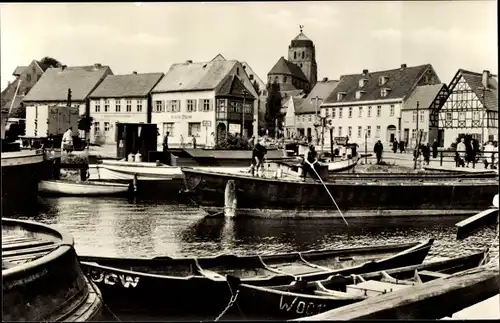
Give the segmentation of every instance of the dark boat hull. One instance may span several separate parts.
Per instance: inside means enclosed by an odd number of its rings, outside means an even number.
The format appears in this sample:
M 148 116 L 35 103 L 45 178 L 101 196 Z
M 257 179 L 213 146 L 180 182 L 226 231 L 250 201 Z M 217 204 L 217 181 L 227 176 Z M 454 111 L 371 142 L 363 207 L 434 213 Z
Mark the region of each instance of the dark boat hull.
M 490 206 L 491 197 L 498 193 L 498 182 L 493 180 L 472 182 L 456 181 L 443 183 L 435 182 L 420 182 L 408 181 L 404 183 L 376 181 L 365 181 L 348 180 L 346 181 L 326 182 L 329 191 L 342 211 L 357 210 L 471 210 L 475 212 Z M 226 174 L 183 168 L 185 179 L 186 188 L 196 199 L 200 205 L 220 207 L 224 206 L 224 193 L 228 180 L 235 180 L 238 209 L 257 209 L 268 208 L 272 209 L 305 210 L 317 209 L 326 210 L 337 210 L 323 184 L 315 182 L 303 182 L 295 180 L 273 179 L 261 178 L 242 175 Z
M 337 299 L 331 297 L 306 294 L 300 291 L 294 292 L 292 288 L 288 286 L 266 287 L 261 287 L 249 285 L 240 285 L 237 301 L 238 309 L 241 315 L 247 319 L 262 320 L 288 320 L 318 314 L 333 309 L 363 300 L 363 298 Z M 398 279 L 411 279 L 414 275 L 414 271 L 426 270 L 449 274 L 465 270 L 479 266 L 484 256 L 484 252 L 481 252 L 467 256 L 443 261 L 421 264 L 417 264 L 404 267 L 387 270 L 390 275 Z M 339 276 L 322 282 L 328 289 L 339 290 L 344 290 L 346 285 L 354 283 L 354 278 L 346 276 Z M 360 275 L 366 280 L 374 279 L 376 280 L 381 278 L 380 269 L 369 273 Z M 312 289 L 316 288 L 311 285 Z
M 122 312 L 128 311 L 161 314 L 172 316 L 196 312 L 205 319 L 213 319 L 224 309 L 231 297 L 231 292 L 223 274 L 237 274 L 242 282 L 260 286 L 268 286 L 288 284 L 299 276 L 306 280 L 324 279 L 335 273 L 354 273 L 370 271 L 381 266 L 384 268 L 398 266 L 402 263 L 407 264 L 421 263 L 427 254 L 433 242 L 432 238 L 428 242 L 420 244 L 405 245 L 371 248 L 375 254 L 393 255 L 386 261 L 368 263 L 364 266 L 349 266 L 354 258 L 370 259 L 370 247 L 328 251 L 316 251 L 283 255 L 236 257 L 238 256 L 221 256 L 213 258 L 184 258 L 126 259 L 91 257 L 80 257 L 83 271 L 101 290 L 104 301 L 113 311 Z M 336 270 L 324 270 L 298 263 L 300 259 L 307 259 L 311 262 L 325 264 L 331 263 L 341 267 Z M 400 257 L 393 256 L 403 251 L 410 251 Z

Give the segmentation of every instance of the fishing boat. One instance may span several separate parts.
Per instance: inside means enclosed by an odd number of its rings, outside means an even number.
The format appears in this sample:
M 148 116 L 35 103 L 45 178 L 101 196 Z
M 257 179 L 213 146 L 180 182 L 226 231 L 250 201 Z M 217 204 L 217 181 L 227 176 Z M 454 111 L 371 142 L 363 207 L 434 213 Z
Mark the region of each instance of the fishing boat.
M 234 182 L 238 214 L 271 217 L 337 217 L 339 208 L 344 215 L 365 216 L 436 215 L 451 214 L 474 214 L 489 206 L 491 202 L 488 197 L 498 193 L 498 179 L 471 179 L 463 178 L 444 181 L 396 180 L 370 180 L 349 178 L 345 179 L 339 178 L 317 181 L 310 179 L 303 181 L 294 177 L 285 176 L 277 178 L 254 176 L 247 174 L 232 174 L 201 170 L 184 167 L 183 171 L 186 190 L 198 204 L 215 213 L 220 212 L 225 203 L 225 192 L 229 181 Z
M 226 255 L 202 258 L 181 258 L 159 257 L 148 259 L 127 259 L 85 256 L 80 256 L 81 265 L 86 275 L 97 284 L 102 292 L 105 303 L 115 311 L 146 311 L 150 313 L 190 313 L 195 309 L 197 313 L 215 317 L 223 310 L 231 296 L 225 276 L 229 275 L 237 277 L 244 283 L 263 286 L 268 286 L 288 284 L 297 279 L 312 280 L 324 279 L 333 274 L 340 273 L 344 274 L 368 272 L 413 264 L 422 263 L 433 243 L 433 238 L 426 242 L 327 250 L 320 250 L 272 255 L 244 256 Z
M 318 281 L 295 281 L 288 285 L 276 286 L 256 286 L 248 284 L 239 284 L 238 278 L 228 277 L 234 293 L 238 294 L 235 305 L 230 313 L 240 315 L 246 319 L 259 320 L 287 320 L 322 313 L 332 309 L 364 300 L 368 298 L 423 283 L 437 278 L 446 277 L 454 273 L 482 265 L 487 255 L 487 250 L 469 255 L 445 260 L 407 266 L 403 267 L 348 276 L 342 275 L 334 275 L 324 280 Z
M 2 321 L 38 321 L 42 322 L 61 321 L 72 322 L 79 321 L 100 320 L 102 311 L 102 304 L 100 292 L 97 286 L 83 275 L 74 248 L 73 238 L 62 230 L 34 222 L 6 218 L 2 218 Z
M 128 192 L 130 184 L 115 183 L 100 181 L 81 181 L 59 180 L 43 180 L 39 182 L 38 187 L 40 193 L 48 195 L 67 196 L 107 196 L 124 194 Z

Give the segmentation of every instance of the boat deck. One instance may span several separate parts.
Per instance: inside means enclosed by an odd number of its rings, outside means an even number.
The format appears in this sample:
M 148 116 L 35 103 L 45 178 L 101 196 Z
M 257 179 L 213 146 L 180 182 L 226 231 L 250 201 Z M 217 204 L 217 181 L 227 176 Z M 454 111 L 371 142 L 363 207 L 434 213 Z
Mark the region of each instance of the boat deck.
M 31 232 L 6 230 L 2 229 L 2 270 L 14 267 L 14 266 L 26 263 L 42 257 L 46 255 L 59 247 L 61 241 L 55 237 L 41 234 L 35 234 Z

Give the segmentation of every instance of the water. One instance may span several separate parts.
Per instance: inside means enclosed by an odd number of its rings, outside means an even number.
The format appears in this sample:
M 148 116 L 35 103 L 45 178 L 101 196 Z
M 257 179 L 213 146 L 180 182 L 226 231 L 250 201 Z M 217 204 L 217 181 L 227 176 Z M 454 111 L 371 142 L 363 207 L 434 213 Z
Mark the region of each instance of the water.
M 280 219 L 246 218 L 227 219 L 221 218 L 205 218 L 203 211 L 193 206 L 148 202 L 133 203 L 121 198 L 40 198 L 37 206 L 9 216 L 21 219 L 33 220 L 63 228 L 74 237 L 77 254 L 87 255 L 119 257 L 188 256 L 208 256 L 226 253 L 245 255 L 258 253 L 263 254 L 327 248 L 336 248 L 419 241 L 435 237 L 435 242 L 429 254 L 429 258 L 445 258 L 459 256 L 489 247 L 495 239 L 495 228 L 487 228 L 462 241 L 457 241 L 454 224 L 466 218 L 462 216 L 431 216 L 388 218 L 348 218 L 349 226 L 346 226 L 340 217 L 333 219 Z

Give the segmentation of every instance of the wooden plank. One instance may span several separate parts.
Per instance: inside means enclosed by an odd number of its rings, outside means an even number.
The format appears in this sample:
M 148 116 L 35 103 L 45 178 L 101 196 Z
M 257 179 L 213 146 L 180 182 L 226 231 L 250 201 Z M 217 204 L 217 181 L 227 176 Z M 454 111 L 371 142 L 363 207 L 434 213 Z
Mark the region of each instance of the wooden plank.
M 499 208 L 492 208 L 487 210 L 483 211 L 460 222 L 454 225 L 458 228 L 457 233 L 457 239 L 461 240 L 466 238 L 482 228 L 486 226 L 495 224 L 498 220 Z
M 2 253 L 7 251 L 23 249 L 51 245 L 55 243 L 55 241 L 44 240 L 40 239 L 30 241 L 22 242 L 11 244 L 6 245 L 2 244 Z
M 451 276 L 450 274 L 447 274 L 436 272 L 425 270 L 418 272 L 418 275 L 422 276 L 428 276 L 434 278 L 443 278 Z
M 43 246 L 39 247 L 22 249 L 18 250 L 14 250 L 3 252 L 2 253 L 2 258 L 7 258 L 11 256 L 15 256 L 29 254 L 46 251 L 48 252 L 53 250 L 58 247 L 57 246 L 52 244 L 53 245 Z
M 15 256 L 2 257 L 8 262 L 11 262 L 30 261 L 36 258 L 46 255 L 49 251 L 43 251 L 39 252 L 21 255 Z
M 326 312 L 321 314 L 299 319 L 300 321 L 321 320 L 347 320 L 370 319 L 439 319 L 453 314 L 467 307 L 487 299 L 499 293 L 500 285 L 499 270 L 498 265 L 490 265 L 475 268 L 443 278 L 434 280 L 429 282 L 379 296 L 373 297 L 361 302 L 356 303 Z

